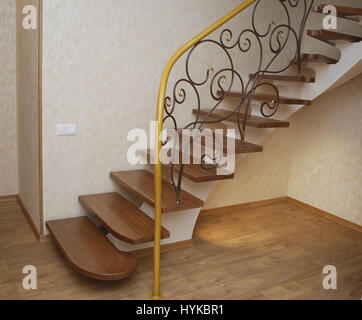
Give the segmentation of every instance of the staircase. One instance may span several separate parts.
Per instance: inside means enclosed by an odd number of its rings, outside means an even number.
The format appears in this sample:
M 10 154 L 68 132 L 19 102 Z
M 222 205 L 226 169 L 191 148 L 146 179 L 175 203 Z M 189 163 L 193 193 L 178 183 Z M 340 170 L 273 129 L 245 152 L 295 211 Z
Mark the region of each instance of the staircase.
M 92 279 L 113 281 L 130 277 L 137 267 L 136 259 L 129 251 L 140 248 L 153 246 L 158 225 L 157 210 L 162 211 L 164 224 L 159 234 L 164 243 L 182 241 L 176 233 L 182 233 L 183 223 L 188 224 L 188 238 L 191 234 L 204 201 L 193 190 L 203 186 L 207 183 L 234 178 L 234 173 L 217 174 L 217 165 L 186 164 L 164 165 L 164 171 L 171 174 L 171 178 L 158 180 L 158 171 L 142 170 L 111 172 L 110 177 L 120 188 L 123 194 L 128 193 L 143 203 L 142 207 L 137 206 L 117 192 L 80 196 L 79 201 L 91 216 L 62 220 L 48 221 L 46 224 L 57 245 L 69 263 L 75 270 Z M 311 64 L 332 65 L 327 68 L 333 68 L 339 61 L 317 53 L 307 53 L 299 52 L 286 71 L 295 70 L 292 72 L 270 73 L 266 71 L 253 73 L 248 76 L 248 81 L 255 86 L 264 80 L 277 90 L 277 94 L 252 90 L 247 94 L 229 89 L 220 88 L 216 93 L 217 99 L 236 99 L 244 102 L 243 107 L 233 110 L 218 108 L 203 109 L 195 107 L 192 111 L 195 117 L 203 124 L 213 124 L 214 129 L 219 126 L 222 130 L 229 126 L 240 128 L 240 137 L 235 137 L 235 154 L 239 156 L 263 151 L 263 146 L 246 141 L 246 127 L 256 130 L 283 128 L 289 128 L 288 121 L 275 119 L 255 110 L 252 103 L 259 102 L 273 110 L 278 110 L 278 105 L 293 106 L 306 106 L 311 104 L 311 99 L 298 96 L 280 96 L 278 87 L 315 86 L 318 79 L 318 74 L 310 75 L 305 67 Z M 361 42 L 361 37 L 328 30 L 310 30 L 306 29 L 306 35 L 334 46 L 340 42 L 347 43 Z M 362 16 L 362 9 L 337 7 L 339 18 L 355 20 Z M 322 15 L 324 5 L 312 6 L 310 12 Z M 162 100 L 168 118 L 171 114 L 169 110 L 172 105 L 167 98 Z M 150 160 L 153 150 L 145 150 L 143 155 Z M 158 203 L 157 190 L 162 190 L 162 202 Z M 155 273 L 159 267 L 156 250 L 155 259 Z M 197 143 L 207 147 L 204 142 L 193 142 L 192 148 Z M 184 93 L 181 90 L 178 94 L 181 100 Z M 157 237 L 154 246 L 160 245 Z M 226 132 L 223 139 L 227 140 Z M 161 295 L 155 294 L 156 299 Z M 254 2 L 250 0 L 248 5 Z

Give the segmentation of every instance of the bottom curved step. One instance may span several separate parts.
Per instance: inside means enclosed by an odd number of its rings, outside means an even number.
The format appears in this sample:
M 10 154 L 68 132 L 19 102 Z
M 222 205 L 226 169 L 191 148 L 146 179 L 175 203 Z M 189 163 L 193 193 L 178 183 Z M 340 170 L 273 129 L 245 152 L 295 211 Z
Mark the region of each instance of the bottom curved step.
M 74 218 L 61 220 L 49 221 L 46 224 L 54 239 L 58 247 L 69 263 L 76 271 L 87 277 L 98 280 L 113 281 L 124 279 L 132 275 L 137 266 L 136 259 L 130 255 L 119 251 L 87 217 Z

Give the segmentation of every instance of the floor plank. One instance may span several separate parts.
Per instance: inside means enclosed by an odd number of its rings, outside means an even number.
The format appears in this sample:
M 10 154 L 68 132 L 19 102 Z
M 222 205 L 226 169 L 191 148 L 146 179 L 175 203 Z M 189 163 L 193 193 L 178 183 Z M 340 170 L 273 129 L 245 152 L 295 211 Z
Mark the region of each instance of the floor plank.
M 246 299 L 250 300 L 279 299 L 353 299 L 360 300 L 362 295 L 362 234 L 339 225 L 334 222 L 286 202 L 281 202 L 262 207 L 214 215 L 201 216 L 195 230 L 195 247 L 163 253 L 161 275 L 163 292 L 167 299 Z M 75 272 L 66 262 L 53 242 L 37 243 L 32 232 L 15 201 L 3 201 L 0 205 L 0 299 L 147 299 L 152 285 L 152 257 L 139 258 L 137 271 L 133 277 L 118 282 L 106 283 L 88 279 Z M 38 275 L 38 289 L 31 291 L 24 290 L 22 286 L 23 277 L 22 270 L 25 265 L 33 265 L 37 267 Z M 336 265 L 338 275 L 338 290 L 325 290 L 322 286 L 323 277 L 322 270 L 326 264 Z

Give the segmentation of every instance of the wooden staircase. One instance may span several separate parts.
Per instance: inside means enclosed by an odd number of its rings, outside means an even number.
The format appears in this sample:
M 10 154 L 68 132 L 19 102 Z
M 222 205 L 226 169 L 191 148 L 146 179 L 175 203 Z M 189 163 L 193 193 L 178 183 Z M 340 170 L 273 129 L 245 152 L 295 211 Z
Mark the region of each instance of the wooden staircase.
M 111 281 L 120 280 L 131 276 L 136 269 L 137 263 L 132 254 L 120 251 L 110 242 L 102 231 L 87 217 L 77 217 L 77 218 L 49 221 L 46 224 L 61 252 L 72 267 L 81 274 L 92 279 Z M 146 214 L 137 206 L 117 192 L 80 196 L 79 201 L 97 223 L 115 238 L 131 245 L 145 244 L 154 241 L 154 221 L 152 217 Z M 148 170 L 135 170 L 115 172 L 110 173 L 110 177 L 123 190 L 131 194 L 136 198 L 152 207 L 155 207 L 154 184 L 154 174 Z M 203 207 L 203 201 L 185 190 L 181 190 L 180 195 L 181 203 L 175 203 L 175 186 L 167 180 L 162 180 L 162 210 L 163 214 L 188 210 Z M 234 178 L 234 172 L 228 172 L 220 175 L 215 167 L 208 170 L 203 169 L 200 165 L 191 163 L 183 166 L 183 176 L 195 183 L 201 183 Z M 241 113 L 239 119 L 236 113 L 228 110 L 194 109 L 193 114 L 201 118 L 205 117 L 226 123 L 241 121 L 245 115 Z M 332 44 L 336 41 L 353 42 L 360 42 L 362 38 L 336 32 L 323 30 L 307 30 L 308 35 L 322 41 Z M 287 82 L 299 83 L 306 85 L 312 85 L 317 79 L 313 76 L 302 74 L 270 74 L 266 73 L 260 77 L 267 81 Z M 247 115 L 247 126 L 260 129 L 267 128 L 289 128 L 289 122 L 253 115 Z M 262 152 L 264 147 L 254 144 L 235 139 L 235 154 L 245 154 Z M 301 63 L 317 62 L 328 64 L 336 64 L 337 60 L 318 54 L 301 54 Z M 338 16 L 343 18 L 355 20 L 357 16 L 362 16 L 362 9 L 349 8 L 337 6 Z M 311 100 L 289 97 L 280 97 L 280 104 L 291 105 L 311 105 Z M 266 93 L 258 93 L 253 96 L 253 100 L 271 103 L 275 103 L 274 96 Z M 162 240 L 171 237 L 170 231 L 163 227 L 161 233 Z M 322 14 L 324 5 L 320 5 L 313 8 L 313 12 Z M 231 91 L 227 96 L 240 98 L 241 93 Z M 174 165 L 174 170 L 178 173 L 181 169 L 181 165 Z M 152 150 L 146 150 L 145 155 L 150 159 Z M 224 135 L 224 153 L 226 144 L 226 135 Z M 258 75 L 252 74 L 249 78 L 253 79 Z M 219 96 L 224 94 L 219 91 Z

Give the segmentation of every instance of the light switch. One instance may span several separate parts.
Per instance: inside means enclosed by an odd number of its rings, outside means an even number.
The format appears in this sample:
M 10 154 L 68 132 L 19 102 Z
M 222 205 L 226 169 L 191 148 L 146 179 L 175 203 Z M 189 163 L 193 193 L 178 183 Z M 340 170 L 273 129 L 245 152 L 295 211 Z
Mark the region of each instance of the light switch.
M 77 135 L 77 126 L 74 124 L 60 124 L 56 126 L 56 135 L 59 136 L 73 136 Z

